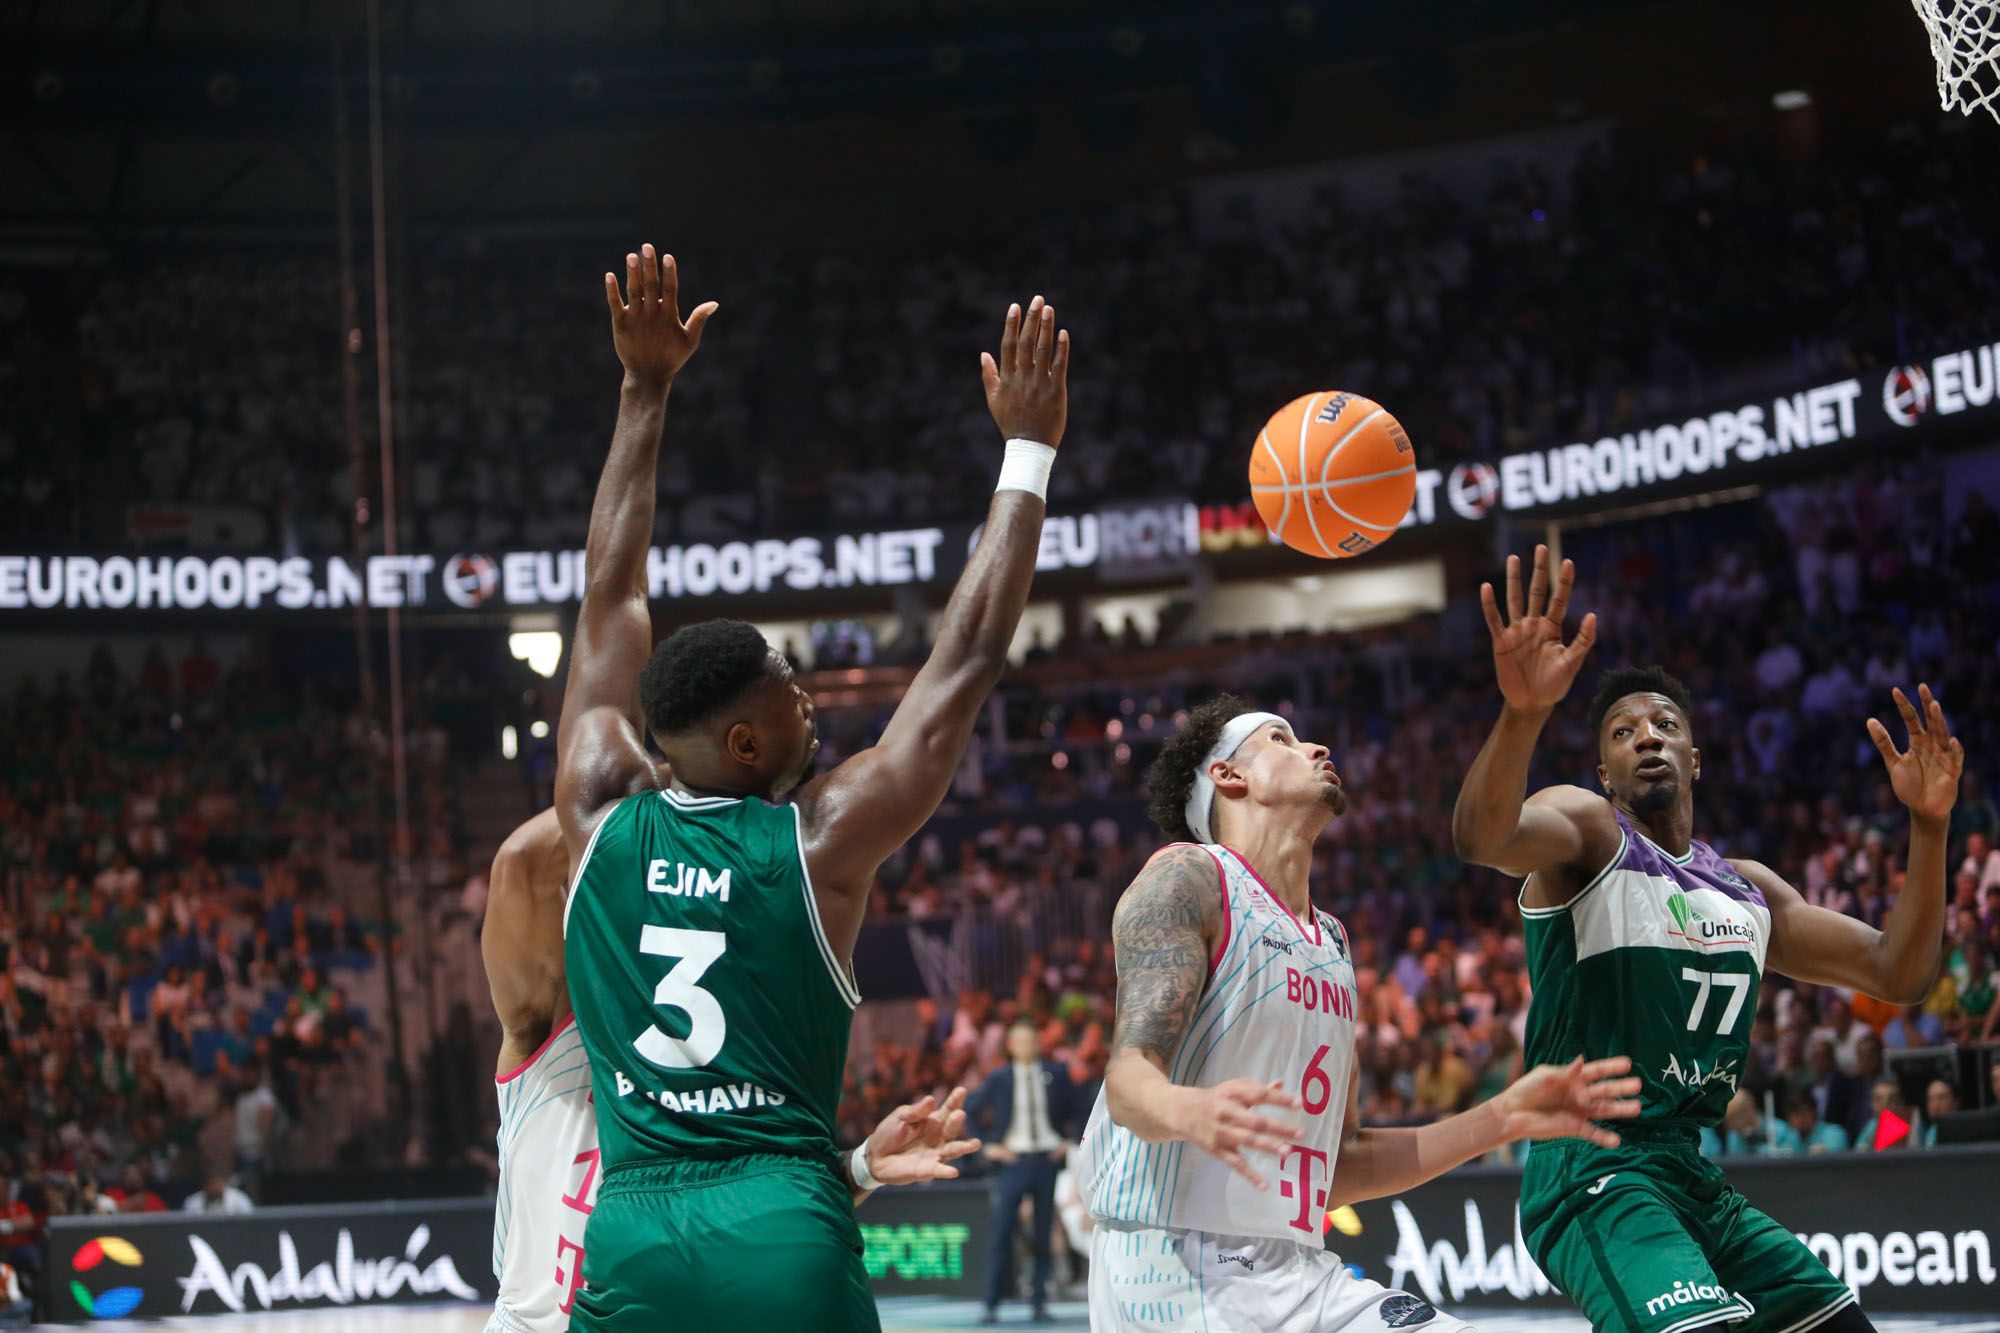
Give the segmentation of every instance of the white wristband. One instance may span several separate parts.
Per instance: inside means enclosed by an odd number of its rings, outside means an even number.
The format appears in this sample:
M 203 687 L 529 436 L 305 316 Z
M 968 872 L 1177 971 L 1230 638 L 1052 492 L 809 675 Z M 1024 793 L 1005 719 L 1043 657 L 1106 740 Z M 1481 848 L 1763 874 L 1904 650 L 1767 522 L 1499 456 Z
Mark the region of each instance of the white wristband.
M 1047 488 L 1056 452 L 1054 447 L 1030 440 L 1017 438 L 1006 441 L 1004 459 L 996 490 L 1021 490 L 1046 500 Z
M 883 1182 L 872 1173 L 867 1162 L 867 1143 L 865 1141 L 855 1149 L 850 1160 L 850 1176 L 855 1187 L 861 1190 L 871 1192 L 882 1187 Z

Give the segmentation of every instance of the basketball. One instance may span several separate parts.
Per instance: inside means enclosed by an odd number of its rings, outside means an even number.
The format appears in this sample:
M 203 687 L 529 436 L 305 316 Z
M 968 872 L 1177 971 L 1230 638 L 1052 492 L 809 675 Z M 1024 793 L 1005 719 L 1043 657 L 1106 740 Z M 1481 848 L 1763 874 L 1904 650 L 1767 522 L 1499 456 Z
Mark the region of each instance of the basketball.
M 1393 416 L 1371 399 L 1344 392 L 1325 391 L 1298 397 L 1274 414 L 1258 437 L 1249 466 L 1250 491 L 1259 514 L 1271 532 L 1293 549 L 1321 558 L 1344 558 L 1364 553 L 1388 539 L 1410 509 L 1415 493 L 1416 463 L 1408 436 Z

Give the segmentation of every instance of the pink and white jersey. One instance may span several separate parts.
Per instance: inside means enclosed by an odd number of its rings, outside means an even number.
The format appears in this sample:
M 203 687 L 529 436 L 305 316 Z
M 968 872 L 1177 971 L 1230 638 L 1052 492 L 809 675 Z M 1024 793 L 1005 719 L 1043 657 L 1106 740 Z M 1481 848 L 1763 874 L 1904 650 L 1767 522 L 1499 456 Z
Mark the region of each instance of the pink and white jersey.
M 576 1292 L 581 1288 L 585 1227 L 597 1195 L 599 1154 L 588 1061 L 574 1021 L 566 1016 L 538 1051 L 516 1070 L 495 1080 L 499 1107 L 498 1156 L 500 1167 L 494 1233 L 493 1266 L 500 1290 L 487 1333 L 565 1333 Z
M 1188 1229 L 1320 1243 L 1327 1188 L 1334 1168 L 1354 1068 L 1356 985 L 1345 933 L 1333 916 L 1315 909 L 1308 923 L 1295 918 L 1240 856 L 1224 846 L 1203 846 L 1217 862 L 1225 931 L 1211 960 L 1208 983 L 1185 1036 L 1168 1063 L 1175 1084 L 1208 1087 L 1236 1078 L 1282 1083 L 1301 1097 L 1304 1115 L 1271 1109 L 1303 1124 L 1302 1136 L 1275 1166 L 1259 1163 L 1270 1184 L 1262 1192 L 1217 1159 L 1188 1142 L 1148 1144 L 1112 1120 L 1101 1090 L 1083 1139 L 1078 1168 L 1093 1217 L 1130 1226 Z

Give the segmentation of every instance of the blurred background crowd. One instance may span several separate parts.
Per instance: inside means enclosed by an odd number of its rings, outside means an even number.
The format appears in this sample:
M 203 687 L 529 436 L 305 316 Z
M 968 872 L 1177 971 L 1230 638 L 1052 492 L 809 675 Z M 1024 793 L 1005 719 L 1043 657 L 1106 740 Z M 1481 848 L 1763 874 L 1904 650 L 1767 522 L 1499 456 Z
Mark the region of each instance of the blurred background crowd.
M 1674 412 L 1818 383 L 1914 350 L 1974 341 L 2000 294 L 1987 226 L 2000 198 L 1981 140 L 1956 123 L 1904 123 L 1794 162 L 1765 147 L 1706 154 L 1592 137 L 1568 153 L 1405 172 L 1392 188 L 1356 201 L 1329 183 L 1283 209 L 1250 187 L 1207 200 L 1178 187 L 929 250 L 885 245 L 684 254 L 686 291 L 723 302 L 700 371 L 676 389 L 674 430 L 705 447 L 665 455 L 658 480 L 666 529 L 696 535 L 723 513 L 732 536 L 976 519 L 990 487 L 984 469 L 942 465 L 988 429 L 975 378 L 977 346 L 1026 273 L 1062 274 L 1051 295 L 1090 361 L 1072 396 L 1071 432 L 1089 442 L 1055 474 L 1057 508 L 1158 495 L 1239 499 L 1243 447 L 1273 407 L 1332 367 L 1397 410 L 1429 465 L 1617 433 Z M 43 542 L 118 540 L 140 514 L 188 503 L 238 511 L 236 529 L 289 552 L 341 550 L 359 477 L 343 451 L 296 446 L 341 435 L 340 365 L 327 355 L 324 319 L 339 301 L 334 270 L 319 260 L 240 248 L 136 257 L 117 282 L 67 268 L 0 272 L 0 505 Z M 410 458 L 405 539 L 414 550 L 578 547 L 615 399 L 599 322 L 604 246 L 457 238 L 415 261 L 397 430 Z M 810 422 L 810 467 L 794 447 L 799 422 Z
M 616 401 L 599 276 L 642 239 L 678 252 L 687 300 L 721 302 L 696 365 L 675 387 L 655 540 L 683 544 L 959 523 L 984 513 L 999 452 L 974 376 L 1006 304 L 1045 286 L 1078 350 L 1052 514 L 1152 500 L 1241 507 L 1248 442 L 1286 399 L 1337 385 L 1395 411 L 1426 469 L 1592 440 L 1853 378 L 1884 433 L 1523 517 L 1489 495 L 1435 493 L 1440 520 L 1359 561 L 1314 565 L 1247 542 L 1141 567 L 1045 570 L 1017 652 L 937 816 L 882 868 L 855 960 L 861 990 L 838 1128 L 849 1144 L 901 1102 L 988 1080 L 1032 1050 L 1064 1071 L 1072 1137 L 1103 1076 L 1116 1015 L 1112 907 L 1161 840 L 1144 818 L 1146 768 L 1189 707 L 1230 689 L 1331 747 L 1351 801 L 1315 849 L 1314 900 L 1343 921 L 1356 953 L 1361 1115 L 1372 1125 L 1420 1125 L 1492 1097 L 1520 1074 L 1528 986 L 1514 885 L 1453 855 L 1448 811 L 1499 706 L 1474 589 L 1511 552 L 1557 532 L 1601 637 L 1576 694 L 1605 666 L 1660 662 L 1690 686 L 1702 763 L 1696 836 L 1770 865 L 1816 903 L 1876 924 L 1905 889 L 1908 827 L 1863 724 L 1925 680 L 1963 738 L 1968 763 L 1949 833 L 1945 967 L 1925 1001 L 1904 1009 L 1767 975 L 1729 1117 L 1703 1141 L 1714 1156 L 1923 1151 L 1958 1114 L 2000 1107 L 2000 713 L 2000 451 L 1981 411 L 1995 403 L 2000 172 L 1990 125 L 1934 114 L 1919 30 L 1895 48 L 1875 5 L 1738 7 L 1694 61 L 1656 40 L 1660 6 L 1612 1 L 1575 20 L 1546 6 L 1465 7 L 1447 38 L 1410 6 L 1371 7 L 1379 48 L 1360 53 L 1319 4 L 1129 7 L 960 0 L 962 40 L 935 46 L 906 5 L 624 7 L 685 66 L 605 59 L 590 7 L 490 5 L 491 60 L 469 60 L 426 5 L 392 21 L 383 250 L 359 239 L 364 151 L 321 123 L 348 86 L 324 73 L 327 33 L 262 6 L 225 61 L 209 14 L 177 6 L 38 6 L 19 32 L 48 67 L 7 143 L 18 195 L 0 213 L 0 605 L 0 1316 L 10 1318 L 7 1269 L 33 1276 L 51 1216 L 477 1193 L 493 1183 L 497 1030 L 478 952 L 492 853 L 550 794 L 567 603 L 352 610 L 36 606 L 52 554 L 379 556 L 394 481 L 398 550 L 435 553 L 579 548 Z M 655 631 L 710 613 L 766 617 L 817 699 L 823 766 L 872 743 L 922 656 L 935 584 L 655 601 Z M 1595 784 L 1596 746 L 1575 696 L 1545 733 L 1532 782 Z M 1964 348 L 1957 417 L 1906 373 Z M 1402 579 L 1388 612 L 1362 591 Z M 1672 3 L 1692 32 L 1718 14 Z
M 497 785 L 518 810 L 530 757 L 497 768 L 486 738 L 512 684 L 468 681 L 442 656 L 415 689 L 413 898 L 380 896 L 383 821 L 368 792 L 383 746 L 330 667 L 324 680 L 253 657 L 226 667 L 199 644 L 177 662 L 151 650 L 130 673 L 99 648 L 79 679 L 24 680 L 7 706 L 0 830 L 8 867 L 0 897 L 0 1147 L 22 1247 L 48 1212 L 161 1206 L 228 1174 L 252 1197 L 269 1166 L 404 1161 L 486 1162 L 477 1124 L 460 1124 L 401 1151 L 369 1114 L 388 1076 L 382 970 L 418 948 L 405 1006 L 444 1015 L 421 1036 L 478 1081 L 477 1059 L 453 1047 L 486 1022 L 474 949 L 483 885 L 474 845 L 491 845 L 495 817 L 469 822 L 466 804 Z M 868 932 L 930 932 L 951 960 L 926 996 L 861 1009 L 839 1124 L 852 1141 L 901 1101 L 981 1080 L 1004 1060 L 1007 1027 L 1025 1019 L 1090 1103 L 1108 1057 L 1117 977 L 1107 931 L 1112 904 L 1160 840 L 1143 822 L 1142 774 L 1182 709 L 1224 687 L 1275 708 L 1334 749 L 1353 805 L 1319 843 L 1313 890 L 1353 937 L 1359 987 L 1361 1108 L 1371 1124 L 1419 1124 L 1488 1098 L 1519 1074 L 1528 991 L 1513 885 L 1455 860 L 1445 813 L 1498 705 L 1471 607 L 1363 633 L 1166 644 L 1105 639 L 1055 646 L 1008 678 L 938 820 L 884 868 Z M 1947 965 L 1930 997 L 1907 1010 L 1770 976 L 1760 994 L 1752 1058 L 1714 1152 L 1874 1151 L 1884 1109 L 1915 1126 L 1885 1146 L 1916 1147 L 1939 1116 L 2000 1101 L 1999 1074 L 1895 1070 L 1899 1051 L 1991 1043 L 1997 1031 L 1993 962 L 2000 954 L 2000 814 L 1984 781 L 2000 730 L 1977 702 L 2000 688 L 2000 520 L 1975 498 L 1947 516 L 1948 476 L 1931 467 L 1886 466 L 1725 506 L 1573 533 L 1566 548 L 1582 570 L 1576 605 L 1601 617 L 1596 663 L 1661 661 L 1691 685 L 1703 763 L 1696 832 L 1726 852 L 1765 859 L 1815 902 L 1877 924 L 1902 890 L 1908 827 L 1861 723 L 1890 710 L 1889 687 L 1929 681 L 1971 756 L 1951 828 Z M 1537 781 L 1590 781 L 1596 748 L 1572 699 L 1537 755 Z M 823 764 L 869 743 L 888 706 L 822 706 Z

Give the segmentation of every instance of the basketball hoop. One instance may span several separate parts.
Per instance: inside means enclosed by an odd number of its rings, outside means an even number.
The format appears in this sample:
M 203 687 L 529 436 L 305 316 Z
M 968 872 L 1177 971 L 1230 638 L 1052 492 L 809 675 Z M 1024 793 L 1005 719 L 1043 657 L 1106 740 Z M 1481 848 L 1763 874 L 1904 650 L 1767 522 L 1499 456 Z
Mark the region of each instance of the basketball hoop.
M 1983 108 L 2000 120 L 2000 0 L 1910 0 L 1926 26 L 1937 71 L 1937 85 L 1941 107 L 1970 115 L 1975 108 Z

